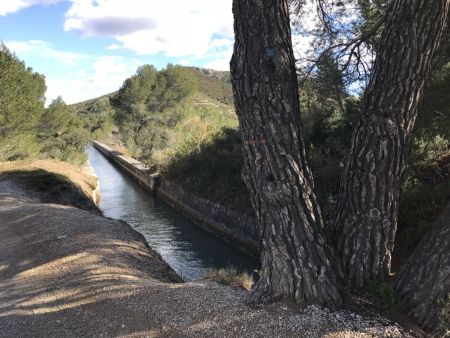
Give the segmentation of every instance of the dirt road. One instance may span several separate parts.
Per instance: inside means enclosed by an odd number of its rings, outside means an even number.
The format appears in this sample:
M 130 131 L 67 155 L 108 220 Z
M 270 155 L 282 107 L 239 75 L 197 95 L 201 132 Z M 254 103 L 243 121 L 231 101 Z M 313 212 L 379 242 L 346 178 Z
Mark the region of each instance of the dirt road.
M 250 308 L 244 304 L 244 291 L 210 282 L 203 281 L 177 283 L 178 277 L 147 245 L 142 237 L 123 222 L 113 220 L 76 208 L 54 204 L 46 204 L 29 198 L 26 193 L 12 182 L 0 180 L 0 337 L 179 337 L 323 337 L 392 337 L 409 336 L 406 331 L 382 318 L 365 318 L 344 311 L 334 312 L 313 306 L 302 310 L 293 306 L 280 303 L 264 307 Z

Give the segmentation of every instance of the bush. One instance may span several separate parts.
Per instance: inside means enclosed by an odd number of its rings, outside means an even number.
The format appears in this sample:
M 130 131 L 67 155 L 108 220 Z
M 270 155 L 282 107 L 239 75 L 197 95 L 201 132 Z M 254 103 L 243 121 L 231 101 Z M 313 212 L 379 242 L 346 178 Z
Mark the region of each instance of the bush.
M 186 145 L 182 146 L 176 154 L 172 157 L 163 174 L 189 191 L 196 195 L 218 202 L 227 207 L 246 213 L 253 213 L 248 192 L 240 176 L 242 164 L 240 135 L 238 130 L 229 128 L 224 128 L 216 134 L 212 136 L 211 142 L 202 143 L 194 148 Z
M 450 337 L 450 293 L 447 298 L 438 303 L 438 321 L 435 336 L 444 338 L 445 337 Z
M 71 111 L 61 98 L 56 98 L 45 111 L 38 127 L 38 139 L 42 146 L 41 155 L 55 159 L 75 164 L 81 164 L 87 160 L 87 156 L 85 152 L 90 137 L 89 132 L 85 130 L 83 122 L 80 117 Z
M 204 279 L 214 281 L 222 284 L 234 286 L 242 288 L 246 290 L 251 290 L 254 283 L 253 278 L 249 274 L 245 272 L 241 273 L 233 266 L 228 267 L 216 270 L 209 271 L 204 273 L 203 276 Z

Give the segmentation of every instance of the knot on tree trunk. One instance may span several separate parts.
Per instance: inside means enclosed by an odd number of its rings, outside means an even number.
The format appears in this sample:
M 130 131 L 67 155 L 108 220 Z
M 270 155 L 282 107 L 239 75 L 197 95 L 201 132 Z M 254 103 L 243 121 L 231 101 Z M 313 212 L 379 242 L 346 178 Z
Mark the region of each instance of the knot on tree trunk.
M 384 121 L 385 127 L 385 129 L 387 133 L 390 137 L 394 137 L 398 135 L 399 134 L 399 130 L 397 125 L 392 119 L 388 118 Z
M 291 188 L 289 183 L 287 182 L 272 180 L 267 180 L 262 184 L 260 192 L 261 197 L 266 203 L 270 205 L 279 204 L 284 205 L 288 204 L 292 197 L 292 193 Z

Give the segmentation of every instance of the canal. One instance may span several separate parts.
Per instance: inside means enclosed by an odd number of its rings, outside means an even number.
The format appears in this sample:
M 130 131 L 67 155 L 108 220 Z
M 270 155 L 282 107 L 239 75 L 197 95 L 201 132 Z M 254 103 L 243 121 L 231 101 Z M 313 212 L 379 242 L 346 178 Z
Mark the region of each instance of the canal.
M 88 153 L 90 162 L 98 177 L 100 185 L 100 208 L 105 216 L 117 219 L 122 219 L 143 235 L 151 248 L 158 252 L 167 263 L 186 281 L 200 278 L 205 271 L 233 265 L 241 271 L 252 272 L 258 265 L 257 260 L 241 252 L 225 242 L 201 229 L 161 200 L 153 196 L 143 189 L 134 181 L 109 162 L 99 151 L 89 146 Z

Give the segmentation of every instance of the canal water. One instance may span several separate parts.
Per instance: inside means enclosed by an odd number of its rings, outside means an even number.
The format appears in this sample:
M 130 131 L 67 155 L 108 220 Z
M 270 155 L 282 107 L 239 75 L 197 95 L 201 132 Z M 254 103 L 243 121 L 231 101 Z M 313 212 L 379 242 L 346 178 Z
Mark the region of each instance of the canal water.
M 244 254 L 230 245 L 201 229 L 161 200 L 152 196 L 112 164 L 99 152 L 94 147 L 89 147 L 88 152 L 90 162 L 98 177 L 100 185 L 100 208 L 105 216 L 117 219 L 122 219 L 143 235 L 151 248 L 158 252 L 167 263 L 186 281 L 200 278 L 204 272 L 210 269 L 216 269 L 231 266 L 250 273 L 257 267 L 258 263 L 256 259 Z

